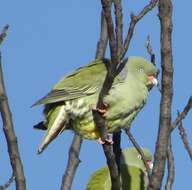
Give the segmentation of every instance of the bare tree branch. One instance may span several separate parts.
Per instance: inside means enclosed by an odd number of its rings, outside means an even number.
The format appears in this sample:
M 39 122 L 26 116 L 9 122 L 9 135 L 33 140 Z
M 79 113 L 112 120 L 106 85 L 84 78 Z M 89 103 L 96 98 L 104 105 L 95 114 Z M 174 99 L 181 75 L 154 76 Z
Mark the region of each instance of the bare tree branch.
M 120 166 L 121 152 L 122 152 L 121 147 L 121 129 L 119 132 L 115 132 L 113 135 L 113 143 L 114 141 L 113 146 L 113 151 L 115 155 L 116 162 L 118 169 L 119 175 L 120 173 Z
M 105 106 L 103 102 L 103 97 L 107 95 L 112 86 L 113 80 L 114 80 L 116 67 L 118 63 L 117 52 L 114 28 L 111 12 L 111 0 L 101 0 L 102 7 L 103 13 L 105 17 L 107 25 L 107 29 L 108 33 L 110 50 L 111 54 L 111 62 L 114 64 L 109 65 L 108 71 L 102 88 L 100 92 L 97 105 L 97 109 L 105 109 Z M 112 149 L 112 145 L 106 143 L 102 145 L 107 162 L 107 163 L 110 173 L 112 185 L 112 190 L 116 190 L 120 189 L 120 181 L 117 164 L 116 163 L 115 156 Z M 105 119 L 97 110 L 93 110 L 93 117 L 100 134 L 103 141 L 108 138 L 107 136 L 108 132 L 107 128 L 105 124 Z
M 180 113 L 172 124 L 171 126 L 171 130 L 174 130 L 180 123 L 187 115 L 190 110 L 191 110 L 192 106 L 192 97 L 190 97 L 187 104 L 184 108 L 182 112 Z
M 73 138 L 73 140 L 69 151 L 68 162 L 66 170 L 63 176 L 62 181 L 61 190 L 70 190 L 72 185 L 73 179 L 75 175 L 76 170 L 80 162 L 79 155 L 81 147 L 82 142 L 82 138 L 77 134 L 75 134 Z
M 102 144 L 104 152 L 107 162 L 108 167 L 110 172 L 111 180 L 112 185 L 111 190 L 120 190 L 120 181 L 118 169 L 116 162 L 114 153 L 113 152 L 112 146 L 107 144 L 106 142 L 103 146 Z
M 110 51 L 111 53 L 111 58 L 112 62 L 116 63 L 117 65 L 117 53 L 116 42 L 115 37 L 114 26 L 111 13 L 111 0 L 101 0 L 103 12 L 107 23 L 107 28 L 109 40 Z
M 118 62 L 120 61 L 120 57 L 123 49 L 123 20 L 122 5 L 121 0 L 114 0 L 115 13 L 116 17 L 115 15 L 116 28 L 115 29 L 116 33 L 116 37 L 117 51 Z
M 156 144 L 154 159 L 154 165 L 148 189 L 152 190 L 159 190 L 161 187 L 162 181 L 164 174 L 168 141 L 170 135 L 171 121 L 171 110 L 173 91 L 173 75 L 172 44 L 172 4 L 171 0 L 159 0 L 159 16 L 161 27 L 161 56 L 162 78 L 162 91 L 161 95 L 160 114 L 160 121 L 157 141 Z
M 0 55 L 0 110 L 3 123 L 3 130 L 6 138 L 9 156 L 12 168 L 16 183 L 16 189 L 19 190 L 24 190 L 26 189 L 24 173 L 22 163 L 20 156 L 17 140 L 14 130 L 12 118 L 11 113 L 9 106 L 5 88 L 3 76 L 1 58 L 1 53 Z M 1 42 L 2 42 L 6 35 L 6 34 L 8 27 L 7 25 L 3 30 L 3 31 L 0 35 Z
M 188 140 L 187 133 L 186 133 L 184 128 L 183 125 L 182 120 L 181 120 L 178 127 L 179 132 L 185 148 L 188 153 L 189 156 L 192 161 L 192 150 L 190 146 L 190 144 Z M 178 111 L 178 115 L 181 115 L 179 113 Z
M 174 162 L 174 158 L 172 150 L 171 137 L 170 135 L 169 142 L 167 152 L 167 162 L 168 174 L 167 181 L 165 186 L 165 190 L 170 190 L 172 189 L 173 181 L 174 183 L 175 171 Z
M 9 179 L 5 184 L 0 186 L 0 190 L 5 190 L 6 189 L 14 182 L 15 178 L 14 174 L 12 174 L 12 175 Z
M 159 0 L 151 0 L 149 4 L 143 8 L 143 10 L 137 15 L 136 16 L 133 14 L 129 15 L 131 16 L 131 21 L 129 27 L 127 36 L 124 42 L 124 47 L 123 52 L 121 56 L 121 59 L 123 59 L 129 47 L 130 42 L 132 37 L 135 26 L 137 23 L 139 21 L 150 11 L 156 6 Z
M 128 136 L 129 139 L 132 143 L 141 156 L 143 162 L 145 166 L 148 176 L 149 179 L 150 177 L 150 169 L 147 163 L 147 161 L 143 152 L 141 148 L 134 138 L 130 131 L 130 128 L 126 128 L 125 131 Z
M 99 40 L 97 44 L 96 56 L 95 57 L 96 59 L 100 59 L 104 58 L 104 57 L 106 50 L 108 40 L 107 25 L 103 12 L 102 10 L 101 15 L 101 27 L 100 36 Z

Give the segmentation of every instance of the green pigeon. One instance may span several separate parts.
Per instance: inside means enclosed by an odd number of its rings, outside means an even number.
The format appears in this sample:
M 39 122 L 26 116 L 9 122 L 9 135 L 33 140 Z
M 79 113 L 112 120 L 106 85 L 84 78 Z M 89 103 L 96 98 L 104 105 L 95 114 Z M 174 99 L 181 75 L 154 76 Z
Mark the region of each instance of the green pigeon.
M 122 152 L 120 166 L 121 176 L 120 174 L 121 190 L 147 190 L 148 180 L 146 170 L 140 155 L 135 148 L 127 148 L 129 149 L 124 149 Z M 111 190 L 111 183 L 110 174 L 107 166 L 106 166 L 94 172 L 91 176 L 87 185 L 86 190 Z M 152 170 L 153 157 L 149 150 L 147 149 L 143 149 L 143 152 L 150 168 Z
M 107 66 L 112 63 L 107 59 L 103 59 L 101 60 L 95 60 L 89 64 L 76 70 L 70 74 L 61 79 L 46 96 L 39 100 L 33 105 L 45 105 L 44 112 L 45 120 L 34 126 L 34 128 L 47 130 L 44 138 L 38 149 L 38 153 L 40 153 L 46 148 L 48 144 L 66 129 L 70 129 L 74 131 L 84 138 L 93 140 L 101 138 L 93 120 L 92 111 L 96 105 L 98 100 L 98 96 L 103 84 L 107 71 Z M 135 56 L 136 57 L 129 57 L 126 61 L 125 67 L 123 68 L 115 78 L 111 89 L 108 95 L 104 97 L 104 104 L 107 105 L 107 112 L 105 113 L 106 123 L 109 133 L 112 133 L 125 127 L 129 127 L 132 121 L 145 104 L 147 99 L 148 93 L 152 86 L 157 84 L 157 71 L 156 67 L 145 59 L 144 58 Z

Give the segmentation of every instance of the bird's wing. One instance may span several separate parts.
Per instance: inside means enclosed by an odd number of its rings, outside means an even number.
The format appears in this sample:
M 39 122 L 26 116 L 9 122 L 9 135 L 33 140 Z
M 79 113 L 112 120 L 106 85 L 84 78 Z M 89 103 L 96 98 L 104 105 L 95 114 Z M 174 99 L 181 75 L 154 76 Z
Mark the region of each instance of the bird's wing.
M 77 70 L 61 79 L 54 87 L 51 92 L 50 92 L 44 97 L 36 102 L 33 106 L 37 105 L 44 104 L 54 103 L 62 101 L 70 100 L 98 93 L 102 86 L 103 82 L 104 81 L 107 69 L 106 70 L 107 64 L 110 64 L 110 61 L 106 59 L 102 59 L 104 60 L 96 60 L 85 66 L 78 69 Z M 113 85 L 115 85 L 120 79 L 120 77 L 116 77 L 116 78 Z
M 125 164 L 122 164 L 121 167 L 121 178 L 122 190 L 147 190 L 147 186 L 148 184 L 146 176 L 144 172 L 139 168 L 133 166 L 129 166 Z
M 92 174 L 87 185 L 86 190 L 107 190 L 111 189 L 111 187 L 110 176 L 109 171 L 107 167 L 102 167 L 104 168 L 101 168 Z

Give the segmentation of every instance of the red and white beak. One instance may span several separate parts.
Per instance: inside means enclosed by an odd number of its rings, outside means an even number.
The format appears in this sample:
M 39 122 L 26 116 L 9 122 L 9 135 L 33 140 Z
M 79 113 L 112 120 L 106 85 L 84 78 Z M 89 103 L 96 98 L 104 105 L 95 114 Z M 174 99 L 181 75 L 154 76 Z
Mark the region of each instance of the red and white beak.
M 153 168 L 153 162 L 151 160 L 147 160 L 147 163 L 150 169 L 152 170 Z
M 153 76 L 148 76 L 148 79 L 151 83 L 152 84 L 156 86 L 158 85 L 158 80 Z

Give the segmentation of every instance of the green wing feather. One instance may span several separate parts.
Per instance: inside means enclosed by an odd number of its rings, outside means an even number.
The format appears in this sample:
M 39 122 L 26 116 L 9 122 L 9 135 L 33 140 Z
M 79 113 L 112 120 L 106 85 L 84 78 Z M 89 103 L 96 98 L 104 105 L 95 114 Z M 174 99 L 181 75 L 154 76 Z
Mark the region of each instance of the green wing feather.
M 87 186 L 86 190 L 105 190 L 109 189 L 109 188 L 111 184 L 110 180 L 110 176 L 109 171 L 107 167 L 104 167 L 98 170 L 91 176 L 88 184 L 87 185 Z
M 104 60 L 96 60 L 85 66 L 78 69 L 74 72 L 66 76 L 57 83 L 53 88 L 51 92 L 50 92 L 44 97 L 35 103 L 33 106 L 42 104 L 46 104 L 58 102 L 63 101 L 70 100 L 82 97 L 93 94 L 99 91 L 101 87 L 105 77 L 106 73 L 106 68 L 110 61 L 106 59 L 102 59 Z

